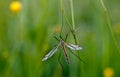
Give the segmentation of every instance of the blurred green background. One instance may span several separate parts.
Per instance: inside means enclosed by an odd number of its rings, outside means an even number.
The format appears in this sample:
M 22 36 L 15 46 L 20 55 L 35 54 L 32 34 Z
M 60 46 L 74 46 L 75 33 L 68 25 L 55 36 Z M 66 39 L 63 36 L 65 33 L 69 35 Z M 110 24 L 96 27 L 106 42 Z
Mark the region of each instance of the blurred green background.
M 109 75 L 113 74 L 114 75 L 109 77 L 120 77 L 120 56 L 112 38 L 111 35 L 108 25 L 106 20 L 104 11 L 101 5 L 99 0 L 73 0 L 75 21 L 76 33 L 78 44 L 82 46 L 84 50 L 78 51 L 74 51 L 75 53 L 79 52 L 79 57 L 87 63 L 85 64 L 80 61 L 72 54 L 67 50 L 70 60 L 70 64 L 68 65 L 65 60 L 63 51 L 62 51 L 60 47 L 59 49 L 51 58 L 44 62 L 42 62 L 42 59 L 46 53 L 48 53 L 54 46 L 58 44 L 58 41 L 52 37 L 55 35 L 59 35 L 61 24 L 61 11 L 60 0 L 18 0 L 22 3 L 22 8 L 18 13 L 14 13 L 14 12 L 10 10 L 10 3 L 16 0 L 0 0 L 0 77 L 107 77 L 103 75 Z M 108 10 L 109 16 L 111 21 L 113 32 L 114 32 L 118 47 L 120 48 L 120 0 L 104 0 L 104 2 Z M 71 24 L 71 15 L 70 4 L 69 0 L 64 0 L 64 7 L 67 17 Z M 63 39 L 69 30 L 68 24 L 67 24 L 64 19 L 63 27 L 63 31 L 62 33 Z M 62 52 L 61 60 L 62 66 L 63 64 L 63 70 L 61 67 L 59 63 L 58 62 L 58 58 L 59 52 Z M 72 43 L 74 44 L 74 40 L 71 34 L 70 34 L 67 40 L 67 42 Z

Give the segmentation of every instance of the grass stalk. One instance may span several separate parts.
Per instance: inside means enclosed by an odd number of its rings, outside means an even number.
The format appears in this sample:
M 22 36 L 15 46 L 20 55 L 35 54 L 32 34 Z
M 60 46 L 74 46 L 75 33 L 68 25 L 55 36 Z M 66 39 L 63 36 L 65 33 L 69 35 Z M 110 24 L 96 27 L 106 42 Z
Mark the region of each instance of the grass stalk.
M 74 15 L 73 2 L 73 0 L 70 0 L 71 11 L 72 21 L 72 34 L 74 38 L 75 42 L 76 45 L 77 43 L 77 41 L 75 33 L 75 26 Z
M 61 6 L 62 14 L 64 15 L 65 21 L 66 21 L 71 32 L 73 36 L 73 37 L 76 45 L 77 43 L 77 39 L 75 33 L 75 29 L 74 16 L 73 5 L 73 1 L 70 1 L 71 9 L 72 22 L 72 25 L 70 23 L 66 15 L 66 13 L 64 9 L 64 5 L 62 0 L 59 2 L 61 2 Z M 70 27 L 72 26 L 72 28 Z
M 75 28 L 74 15 L 73 4 L 73 0 L 70 0 L 71 11 L 72 21 L 73 30 L 74 32 Z
M 100 0 L 100 4 L 101 4 L 103 9 L 105 13 L 105 15 L 108 25 L 109 29 L 111 33 L 112 38 L 117 49 L 120 56 L 120 51 L 118 45 L 117 44 L 117 40 L 116 42 L 115 36 L 113 32 L 112 27 L 108 13 L 108 12 L 103 2 L 103 0 Z
M 75 26 L 74 15 L 73 2 L 73 0 L 70 0 L 71 11 L 72 21 L 72 31 L 71 31 L 75 41 L 75 44 L 77 44 L 77 41 L 75 33 Z

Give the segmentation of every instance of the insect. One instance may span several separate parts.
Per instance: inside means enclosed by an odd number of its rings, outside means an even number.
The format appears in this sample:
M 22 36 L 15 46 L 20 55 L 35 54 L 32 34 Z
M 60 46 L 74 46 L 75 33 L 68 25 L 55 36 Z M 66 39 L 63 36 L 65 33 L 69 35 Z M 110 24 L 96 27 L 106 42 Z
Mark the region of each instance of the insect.
M 65 58 L 68 65 L 70 63 L 68 55 L 66 49 L 66 47 L 70 49 L 71 50 L 82 50 L 82 47 L 80 46 L 68 43 L 65 42 L 62 38 L 61 36 L 59 39 L 56 37 L 55 37 L 59 42 L 57 46 L 56 46 L 47 54 L 43 57 L 42 61 L 46 61 L 47 60 L 55 54 L 56 51 L 57 53 L 58 48 L 61 46 L 64 52 Z M 78 57 L 78 56 L 77 55 L 77 57 Z

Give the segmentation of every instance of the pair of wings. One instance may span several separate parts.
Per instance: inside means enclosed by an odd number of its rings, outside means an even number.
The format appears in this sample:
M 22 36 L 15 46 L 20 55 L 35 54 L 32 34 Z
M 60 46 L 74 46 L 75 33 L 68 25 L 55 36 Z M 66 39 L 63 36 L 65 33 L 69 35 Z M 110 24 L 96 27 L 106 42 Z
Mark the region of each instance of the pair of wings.
M 42 61 L 46 61 L 48 59 L 52 56 L 53 56 L 53 54 L 57 51 L 59 46 L 60 46 L 60 42 L 57 46 L 52 49 L 49 53 L 44 56 L 46 57 L 43 57 Z M 78 46 L 79 45 L 69 44 L 65 43 L 65 46 L 72 50 L 82 50 L 82 47 Z

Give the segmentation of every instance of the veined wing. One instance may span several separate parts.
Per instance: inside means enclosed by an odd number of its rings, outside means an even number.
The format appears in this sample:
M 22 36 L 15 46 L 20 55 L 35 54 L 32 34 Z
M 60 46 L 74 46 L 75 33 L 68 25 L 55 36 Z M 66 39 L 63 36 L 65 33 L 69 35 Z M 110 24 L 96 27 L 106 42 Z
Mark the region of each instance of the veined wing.
M 78 46 L 79 45 L 70 44 L 66 44 L 67 47 L 73 50 L 82 50 L 82 47 Z
M 52 49 L 49 53 L 44 56 L 46 57 L 43 57 L 42 61 L 46 61 L 48 59 L 52 56 L 53 56 L 53 55 L 57 50 L 60 44 L 57 45 L 57 46 Z

